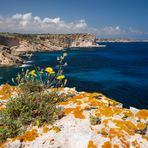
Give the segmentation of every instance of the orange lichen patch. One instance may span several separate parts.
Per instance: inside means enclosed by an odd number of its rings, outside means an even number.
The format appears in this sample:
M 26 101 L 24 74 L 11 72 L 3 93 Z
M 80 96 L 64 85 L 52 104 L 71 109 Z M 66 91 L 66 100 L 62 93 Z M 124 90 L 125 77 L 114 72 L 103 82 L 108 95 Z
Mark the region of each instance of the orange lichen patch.
M 27 131 L 24 135 L 17 136 L 15 139 L 22 141 L 26 141 L 24 142 L 28 141 L 32 141 L 37 138 L 35 137 L 38 137 L 38 134 L 36 129 L 32 129 L 31 131 Z
M 55 126 L 51 129 L 53 130 L 57 133 L 61 131 L 61 129 L 59 127 Z
M 13 92 L 17 92 L 17 90 L 15 86 L 10 86 L 9 84 L 5 84 L 5 86 L 4 84 L 0 90 L 0 99 L 3 100 L 8 100 L 11 96 Z
M 114 107 L 100 106 L 102 107 L 100 107 L 95 111 L 95 115 L 98 116 L 102 115 L 103 116 L 109 117 L 113 116 L 117 114 L 120 114 L 121 113 L 123 109 L 122 108 Z
M 135 125 L 130 121 L 114 120 L 113 121 L 117 127 L 126 132 L 130 135 L 134 135 L 136 129 L 137 129 L 136 125 Z
M 11 140 L 7 140 L 4 142 L 0 143 L 0 148 L 5 148 L 7 143 Z
M 130 146 L 129 142 L 127 142 L 125 138 L 120 139 L 121 142 L 123 147 L 126 148 L 130 148 Z
M 1 107 L 0 108 L 0 112 L 1 112 L 6 108 Z
M 108 122 L 111 120 L 108 119 L 104 119 L 102 122 L 106 128 L 108 126 Z
M 80 94 L 73 96 L 75 97 L 69 98 L 69 101 L 74 102 L 75 102 L 83 98 L 88 97 L 84 94 L 86 93 L 82 94 Z
M 95 112 L 95 116 L 97 117 L 101 117 L 101 114 L 99 112 Z
M 84 119 L 85 119 L 85 117 L 83 113 L 83 111 L 79 106 L 77 107 L 73 110 L 73 115 L 74 113 L 75 118 Z
M 98 100 L 90 96 L 88 98 L 88 102 L 93 102 L 98 101 Z
M 118 107 L 114 107 L 113 109 L 112 107 L 114 114 L 120 114 L 121 113 L 123 109 Z
M 99 102 L 95 100 L 96 101 L 91 101 L 90 104 L 90 106 L 99 106 L 100 104 L 100 102 Z
M 88 143 L 88 144 L 87 148 L 97 148 L 97 145 L 95 144 L 94 143 L 91 139 Z
M 51 129 L 46 126 L 48 125 L 44 125 L 42 130 L 43 130 L 44 133 L 46 133 Z
M 112 146 L 112 145 L 110 141 L 105 142 L 102 146 L 102 148 L 111 148 Z
M 65 102 L 61 102 L 57 105 L 64 105 L 62 106 L 67 105 L 70 103 L 67 101 Z
M 137 128 L 135 124 L 130 121 L 124 121 L 125 125 L 129 128 L 133 130 L 136 130 Z
M 145 109 L 138 111 L 136 115 L 136 117 L 138 117 L 140 119 L 148 119 L 148 110 L 143 110 Z
M 119 145 L 115 144 L 114 144 L 113 148 L 119 148 Z
M 142 138 L 146 139 L 148 142 L 148 135 L 142 135 Z
M 105 128 L 103 128 L 97 133 L 100 134 L 104 137 L 107 137 L 108 135 L 108 133 Z
M 109 102 L 110 106 L 115 106 L 119 104 L 120 103 L 116 101 L 106 97 L 105 100 L 107 100 Z
M 64 108 L 64 113 L 67 115 L 71 113 L 73 113 L 71 112 L 75 109 L 73 108 Z
M 77 101 L 76 103 L 77 105 L 81 105 L 83 103 L 81 101 Z
M 104 106 L 102 107 L 101 107 L 95 111 L 95 115 L 96 114 L 100 113 L 102 116 L 110 117 L 114 115 L 114 113 L 111 107 Z
M 115 137 L 118 137 L 120 139 L 124 137 L 126 135 L 123 133 L 124 132 L 120 130 L 122 129 L 115 128 L 111 128 L 108 133 L 109 135 L 110 140 L 111 139 Z
M 132 144 L 134 147 L 135 148 L 140 148 L 140 145 L 136 140 L 132 142 Z
M 133 117 L 135 115 L 132 113 L 133 112 L 127 109 L 124 109 L 123 113 L 124 115 L 129 117 Z
M 138 123 L 137 126 L 138 129 L 141 130 L 145 129 L 147 126 L 145 123 Z

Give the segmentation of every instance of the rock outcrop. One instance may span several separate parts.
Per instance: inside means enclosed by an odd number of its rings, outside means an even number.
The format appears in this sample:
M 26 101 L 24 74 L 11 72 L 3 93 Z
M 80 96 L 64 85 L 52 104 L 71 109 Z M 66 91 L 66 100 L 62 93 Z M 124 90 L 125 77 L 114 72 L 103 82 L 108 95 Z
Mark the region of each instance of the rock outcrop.
M 23 59 L 18 56 L 16 56 L 12 54 L 11 53 L 10 47 L 9 49 L 7 46 L 0 45 L 0 65 L 12 66 L 15 65 L 19 66 L 19 65 L 23 64 Z
M 0 37 L 0 46 L 1 44 L 0 51 L 0 64 L 5 65 L 17 65 L 22 63 L 23 61 L 19 56 L 28 52 L 36 52 L 51 51 L 55 51 L 62 50 L 66 48 L 81 47 L 104 47 L 97 44 L 96 43 L 96 39 L 95 35 L 89 34 L 57 34 L 51 35 L 53 34 L 40 35 L 42 34 L 37 35 L 25 34 L 26 35 L 18 34 L 11 34 L 7 33 L 9 34 L 1 34 Z M 7 53 L 6 50 L 5 50 L 7 47 Z
M 60 118 L 52 125 L 45 125 L 41 127 L 30 125 L 25 133 L 14 138 L 8 140 L 0 145 L 1 147 L 12 148 L 21 147 L 28 148 L 34 148 L 38 147 L 40 148 L 44 147 L 49 148 L 59 148 L 57 147 L 66 148 L 102 148 L 112 148 L 110 147 L 119 148 L 126 148 L 133 147 L 142 148 L 146 148 L 148 144 L 148 129 L 147 125 L 148 117 L 148 110 L 140 110 L 133 108 L 127 109 L 122 107 L 122 104 L 108 98 L 100 93 L 96 93 L 78 92 L 74 89 L 68 88 L 59 88 L 54 90 L 61 94 L 71 94 L 71 96 L 67 101 L 61 102 L 57 105 L 64 109 L 64 117 Z M 16 88 L 8 86 L 10 92 L 9 95 L 12 96 L 16 94 Z M 5 94 L 2 93 L 0 100 L 2 99 L 5 104 L 4 99 L 8 99 Z M 0 105 L 2 111 L 5 107 L 5 105 Z M 5 86 L 0 86 L 0 93 L 2 89 L 3 90 Z M 47 91 L 53 91 L 53 89 L 49 90 Z

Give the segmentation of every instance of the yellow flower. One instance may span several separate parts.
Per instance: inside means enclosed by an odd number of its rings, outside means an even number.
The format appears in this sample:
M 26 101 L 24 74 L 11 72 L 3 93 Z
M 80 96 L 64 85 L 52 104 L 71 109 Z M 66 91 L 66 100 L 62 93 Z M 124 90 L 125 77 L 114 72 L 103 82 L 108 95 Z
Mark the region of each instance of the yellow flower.
M 29 73 L 35 73 L 35 70 L 33 70 Z
M 65 78 L 65 76 L 63 75 L 61 75 L 56 78 L 57 80 L 61 80 Z
M 30 74 L 34 77 L 38 76 L 34 73 L 32 73 Z
M 33 70 L 29 73 L 34 77 L 38 76 L 34 73 L 37 71 Z
M 44 70 L 47 72 L 51 74 L 54 74 L 55 73 L 53 69 L 50 67 L 48 67 Z
M 40 121 L 38 120 L 37 119 L 36 124 L 39 128 L 40 124 Z

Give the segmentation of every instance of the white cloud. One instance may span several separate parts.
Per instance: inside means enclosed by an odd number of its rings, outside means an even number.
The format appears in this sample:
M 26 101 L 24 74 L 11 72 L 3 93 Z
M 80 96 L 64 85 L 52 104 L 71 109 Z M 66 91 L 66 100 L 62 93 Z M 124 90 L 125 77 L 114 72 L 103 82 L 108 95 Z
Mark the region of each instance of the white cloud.
M 32 13 L 27 13 L 23 14 L 19 13 L 8 17 L 0 16 L 0 31 L 5 32 L 11 32 L 30 33 L 93 33 L 97 35 L 104 36 L 120 35 L 137 34 L 148 34 L 139 30 L 130 28 L 126 30 L 121 28 L 119 25 L 115 26 L 109 26 L 101 28 L 96 28 L 88 26 L 88 25 L 85 20 L 81 19 L 81 20 L 69 22 L 63 20 L 59 17 L 54 18 L 44 17 L 46 18 L 41 18 L 38 16 L 33 16 Z
M 0 31 L 20 32 L 27 33 L 74 33 L 85 32 L 86 27 L 87 29 L 87 25 L 85 21 L 86 20 L 80 20 L 72 22 L 67 22 L 60 19 L 62 18 L 59 17 L 55 18 L 51 18 L 47 17 L 42 19 L 38 16 L 33 17 L 32 13 L 28 13 L 24 14 L 16 14 L 12 16 L 6 17 L 0 17 Z

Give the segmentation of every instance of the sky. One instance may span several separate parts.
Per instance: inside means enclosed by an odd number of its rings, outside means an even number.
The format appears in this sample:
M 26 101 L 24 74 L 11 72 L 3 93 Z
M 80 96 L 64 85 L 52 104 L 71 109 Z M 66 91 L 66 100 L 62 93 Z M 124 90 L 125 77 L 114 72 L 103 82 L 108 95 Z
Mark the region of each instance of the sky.
M 144 39 L 148 39 L 148 0 L 8 0 L 0 0 L 0 32 L 7 32 L 30 33 L 91 33 L 95 34 L 98 38 L 112 38 L 119 37 L 123 38 Z

